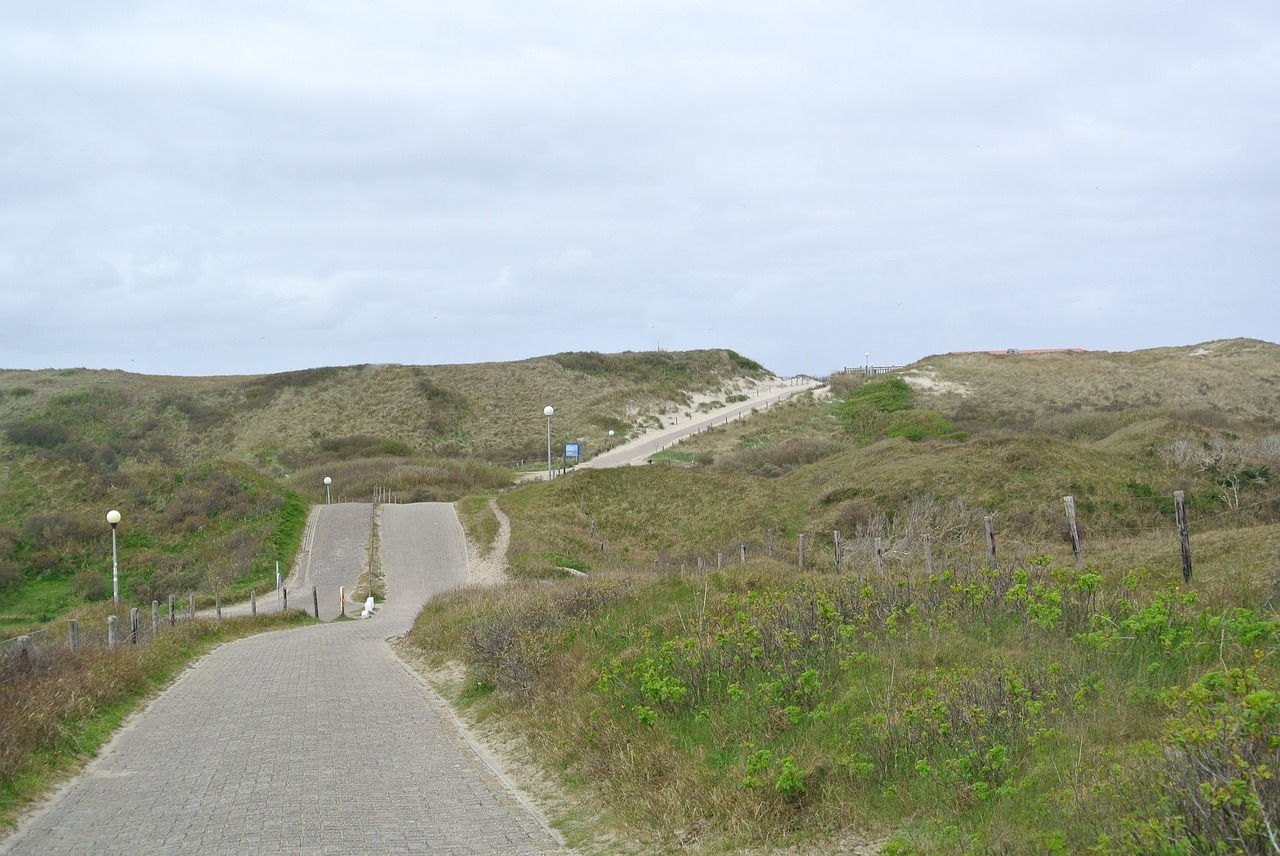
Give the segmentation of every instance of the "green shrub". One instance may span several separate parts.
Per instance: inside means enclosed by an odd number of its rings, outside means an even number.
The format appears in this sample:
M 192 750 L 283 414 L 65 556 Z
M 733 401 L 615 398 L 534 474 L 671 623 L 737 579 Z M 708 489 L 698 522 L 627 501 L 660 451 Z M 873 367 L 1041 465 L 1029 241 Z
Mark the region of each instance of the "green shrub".
M 840 406 L 839 414 L 847 429 L 863 440 L 868 440 L 880 435 L 885 425 L 884 415 L 911 408 L 913 398 L 912 388 L 900 378 L 892 377 L 866 383 L 850 392 Z
M 54 422 L 42 421 L 14 422 L 7 426 L 5 431 L 7 439 L 13 444 L 45 449 L 53 449 L 73 439 L 73 433 L 65 426 Z
M 916 410 L 906 410 L 888 414 L 883 430 L 884 435 L 888 437 L 901 437 L 916 442 L 929 438 L 936 439 L 961 439 L 965 436 L 956 432 L 953 425 L 941 414 L 932 411 Z

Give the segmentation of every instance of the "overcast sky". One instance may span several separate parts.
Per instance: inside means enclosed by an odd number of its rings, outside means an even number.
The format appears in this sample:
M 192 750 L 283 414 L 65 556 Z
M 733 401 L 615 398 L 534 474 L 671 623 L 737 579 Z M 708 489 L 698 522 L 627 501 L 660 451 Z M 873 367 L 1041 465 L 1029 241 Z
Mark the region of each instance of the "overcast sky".
M 355 363 L 433 364 L 512 360 L 559 352 L 731 347 L 779 372 L 824 374 L 847 365 L 904 363 L 955 349 L 1062 347 L 1125 350 L 1241 336 L 1280 340 L 1280 2 L 906 0 L 851 2 L 340 0 L 181 2 L 44 0 L 6 5 L 0 33 L 0 368 L 112 367 L 151 374 L 246 374 Z

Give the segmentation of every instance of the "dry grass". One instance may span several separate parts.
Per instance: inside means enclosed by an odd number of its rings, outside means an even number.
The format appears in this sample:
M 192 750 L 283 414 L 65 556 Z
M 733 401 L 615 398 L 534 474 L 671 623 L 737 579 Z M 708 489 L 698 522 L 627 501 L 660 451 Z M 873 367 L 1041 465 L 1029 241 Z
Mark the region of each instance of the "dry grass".
M 1237 339 L 1179 348 L 1163 348 L 1123 353 L 1098 352 L 1009 356 L 974 355 L 929 357 L 910 366 L 902 376 L 915 384 L 930 408 L 943 412 L 965 430 L 1008 429 L 1082 434 L 1093 440 L 1136 419 L 1164 415 L 1218 429 L 1237 431 L 1280 431 L 1280 345 L 1255 340 Z

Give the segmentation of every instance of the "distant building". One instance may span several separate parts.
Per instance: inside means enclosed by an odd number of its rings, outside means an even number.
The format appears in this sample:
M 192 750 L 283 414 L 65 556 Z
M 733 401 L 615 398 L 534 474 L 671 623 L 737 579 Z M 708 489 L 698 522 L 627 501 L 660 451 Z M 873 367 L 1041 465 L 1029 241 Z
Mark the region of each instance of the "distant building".
M 1009 348 L 1004 350 L 966 351 L 951 351 L 949 355 L 987 354 L 1001 356 L 1032 355 L 1060 353 L 1085 353 L 1086 349 L 1074 348 L 1023 349 L 1015 348 Z

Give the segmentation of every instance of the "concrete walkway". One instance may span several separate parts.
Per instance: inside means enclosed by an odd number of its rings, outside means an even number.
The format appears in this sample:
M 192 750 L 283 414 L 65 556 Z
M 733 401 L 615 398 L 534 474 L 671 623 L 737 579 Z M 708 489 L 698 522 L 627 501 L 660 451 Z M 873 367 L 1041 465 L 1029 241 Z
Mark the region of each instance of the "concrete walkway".
M 540 854 L 566 852 L 533 812 L 473 751 L 455 727 L 444 702 L 392 654 L 385 638 L 405 632 L 429 596 L 459 586 L 466 578 L 465 539 L 451 504 L 383 505 L 381 539 L 388 598 L 377 618 L 270 633 L 221 646 L 183 675 L 113 739 L 101 756 L 0 845 L 0 854 L 174 853 L 191 854 Z M 371 507 L 346 504 L 319 516 L 310 562 L 316 580 L 346 575 L 352 552 L 323 545 L 366 543 Z
M 821 386 L 818 381 L 801 377 L 760 388 L 745 402 L 737 403 L 709 412 L 697 412 L 682 422 L 666 425 L 655 433 L 649 433 L 584 461 L 580 466 L 586 468 L 606 468 L 644 464 L 654 454 L 676 444 L 683 439 L 704 431 L 711 427 L 747 417 L 755 412 Z

